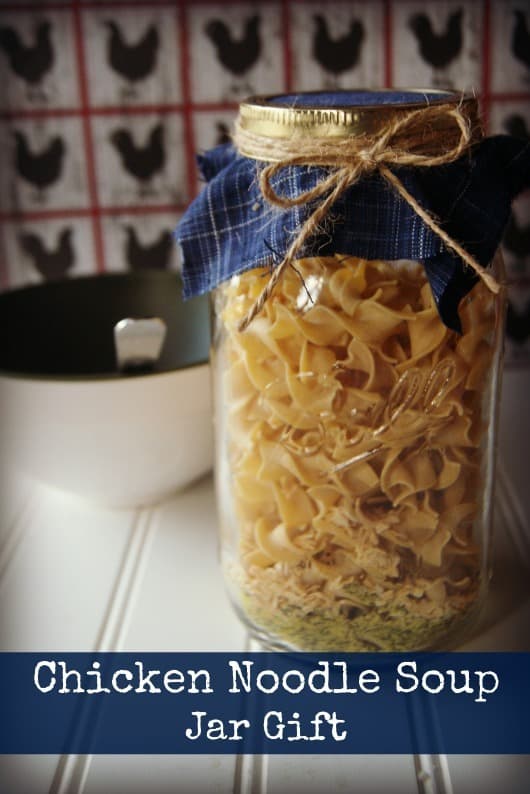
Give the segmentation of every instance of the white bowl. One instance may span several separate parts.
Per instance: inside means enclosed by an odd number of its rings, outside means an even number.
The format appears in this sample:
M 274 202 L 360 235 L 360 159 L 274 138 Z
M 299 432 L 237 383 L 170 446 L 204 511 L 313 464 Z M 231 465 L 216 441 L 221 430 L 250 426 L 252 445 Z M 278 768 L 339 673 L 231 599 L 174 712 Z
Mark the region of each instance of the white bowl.
M 182 303 L 177 275 L 165 273 L 143 273 L 102 276 L 59 282 L 18 290 L 0 296 L 0 339 L 10 338 L 8 345 L 0 345 L 0 427 L 3 460 L 13 464 L 40 481 L 112 506 L 130 507 L 153 503 L 210 470 L 213 456 L 210 374 L 207 359 L 209 329 L 206 301 Z M 161 316 L 169 328 L 159 364 L 150 374 L 123 376 L 116 373 L 112 334 L 113 323 L 126 316 Z

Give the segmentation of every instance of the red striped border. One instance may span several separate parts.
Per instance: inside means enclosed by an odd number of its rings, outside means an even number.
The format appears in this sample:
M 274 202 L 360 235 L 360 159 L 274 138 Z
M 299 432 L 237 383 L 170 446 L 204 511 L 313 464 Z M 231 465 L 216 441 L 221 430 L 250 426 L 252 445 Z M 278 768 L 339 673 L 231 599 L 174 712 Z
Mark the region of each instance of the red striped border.
M 93 146 L 90 113 L 90 103 L 82 24 L 80 4 L 74 4 L 73 9 L 73 16 L 75 44 L 78 72 L 78 80 L 80 93 L 85 157 L 86 161 L 86 171 L 91 209 L 95 262 L 97 271 L 102 273 L 105 269 L 105 259 L 103 238 L 99 210 L 96 166 Z
M 192 103 L 191 101 L 186 104 L 160 104 L 117 106 L 91 106 L 88 110 L 90 116 L 123 116 L 155 114 L 159 115 L 185 112 L 188 108 L 197 111 L 205 111 L 220 112 L 237 110 L 238 102 L 212 102 Z M 0 110 L 0 120 L 6 121 L 24 119 L 38 119 L 83 116 L 86 111 L 80 107 L 63 108 L 58 107 L 54 108 L 30 108 L 15 110 Z
M 115 106 L 91 106 L 88 112 L 91 117 L 122 116 L 128 116 L 154 114 L 161 115 L 175 113 L 183 113 L 188 110 L 200 112 L 227 112 L 238 111 L 238 102 L 190 102 L 186 104 L 166 104 Z M 66 108 L 31 108 L 15 110 L 0 110 L 0 121 L 25 120 L 37 120 L 49 118 L 69 118 L 82 117 L 87 112 L 78 107 Z M 497 102 L 530 102 L 530 92 L 517 92 L 505 93 L 485 92 L 481 91 L 481 98 Z M 388 70 L 385 62 L 385 88 L 392 88 L 392 73 L 391 66 Z M 287 72 L 285 78 L 286 82 L 285 89 L 288 91 L 292 90 L 291 79 L 287 82 Z M 389 55 L 384 59 L 391 58 L 390 53 L 392 46 L 391 43 L 387 49 Z
M 0 211 L 0 222 L 19 222 L 23 221 L 36 222 L 47 220 L 74 219 L 92 219 L 94 214 L 92 207 L 81 208 L 70 208 L 63 207 L 44 210 L 12 211 Z M 99 217 L 108 217 L 120 215 L 160 214 L 165 213 L 182 213 L 187 208 L 188 204 L 157 204 L 155 205 L 99 205 L 98 210 Z
M 189 45 L 189 35 L 187 11 L 187 5 L 184 1 L 179 3 L 177 21 L 177 33 L 180 49 L 181 87 L 183 99 L 184 145 L 186 157 L 187 192 L 190 200 L 194 197 L 197 191 L 197 171 L 195 165 L 195 147 L 193 123 L 192 87 L 191 80 L 191 57 Z

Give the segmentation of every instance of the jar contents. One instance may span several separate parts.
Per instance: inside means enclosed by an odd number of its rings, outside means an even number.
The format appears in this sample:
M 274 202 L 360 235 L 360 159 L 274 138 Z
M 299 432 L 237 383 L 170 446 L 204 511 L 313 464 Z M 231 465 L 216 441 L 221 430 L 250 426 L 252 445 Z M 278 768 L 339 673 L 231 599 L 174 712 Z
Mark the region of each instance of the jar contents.
M 349 255 L 303 258 L 287 269 L 260 313 L 242 333 L 237 328 L 271 274 L 266 267 L 235 276 L 216 289 L 218 343 L 215 362 L 222 387 L 222 414 L 217 416 L 219 465 L 217 474 L 221 513 L 225 573 L 235 604 L 256 633 L 278 647 L 322 651 L 393 650 L 431 648 L 474 618 L 484 584 L 484 550 L 479 545 L 489 398 L 496 318 L 495 299 L 481 282 L 459 303 L 463 334 L 449 330 L 440 319 L 423 266 L 415 262 L 366 261 Z

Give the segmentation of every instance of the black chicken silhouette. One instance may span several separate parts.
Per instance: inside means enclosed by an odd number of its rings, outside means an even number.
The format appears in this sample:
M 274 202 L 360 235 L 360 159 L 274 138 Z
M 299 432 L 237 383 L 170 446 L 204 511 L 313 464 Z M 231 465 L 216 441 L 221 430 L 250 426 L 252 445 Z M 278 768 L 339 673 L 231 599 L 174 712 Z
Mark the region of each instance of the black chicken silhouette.
M 521 313 L 508 301 L 506 319 L 506 330 L 509 337 L 516 342 L 522 344 L 530 335 L 530 302 L 526 304 L 525 308 Z
M 57 244 L 54 249 L 48 249 L 37 234 L 30 232 L 21 233 L 18 238 L 21 249 L 30 257 L 37 272 L 46 280 L 58 279 L 64 277 L 75 263 L 75 253 L 72 243 L 72 229 L 68 227 L 59 232 Z
M 155 70 L 160 42 L 158 30 L 155 25 L 150 25 L 139 40 L 133 44 L 129 44 L 125 41 L 121 30 L 115 21 L 106 21 L 105 24 L 109 31 L 107 43 L 107 59 L 110 67 L 130 84 L 125 94 L 135 95 L 133 84 L 146 78 Z
M 33 99 L 46 97 L 40 88 L 40 84 L 45 76 L 51 69 L 54 63 L 54 51 L 52 46 L 50 33 L 51 27 L 49 21 L 43 20 L 34 26 L 34 44 L 27 46 L 23 43 L 17 30 L 8 26 L 0 28 L 0 48 L 4 51 L 12 71 L 28 85 L 28 98 Z
M 246 20 L 242 37 L 237 39 L 224 21 L 217 19 L 212 19 L 205 24 L 204 31 L 216 49 L 217 58 L 224 68 L 236 76 L 244 75 L 258 60 L 261 54 L 262 46 L 260 35 L 260 15 L 253 15 Z
M 512 52 L 515 58 L 522 63 L 530 70 L 530 34 L 527 21 L 526 16 L 523 10 L 516 9 L 514 12 L 515 22 L 512 34 L 511 47 Z
M 15 129 L 14 133 L 15 143 L 15 167 L 18 175 L 37 188 L 39 199 L 43 198 L 42 192 L 59 180 L 62 172 L 64 158 L 66 149 L 64 141 L 61 137 L 55 136 L 41 152 L 33 153 L 23 132 Z
M 416 38 L 420 54 L 423 60 L 436 70 L 446 69 L 461 53 L 463 42 L 462 26 L 463 16 L 463 9 L 458 9 L 448 17 L 444 31 L 438 34 L 433 29 L 431 20 L 425 13 L 414 14 L 409 20 L 409 25 Z
M 231 142 L 231 138 L 229 128 L 225 122 L 219 121 L 215 123 L 216 132 L 215 145 L 219 145 L 229 143 Z
M 135 227 L 131 226 L 125 226 L 126 242 L 125 251 L 126 261 L 132 270 L 145 269 L 165 270 L 168 266 L 170 257 L 173 247 L 173 240 L 171 232 L 167 230 L 162 230 L 157 239 L 153 242 L 145 244 L 139 240 Z
M 315 24 L 315 31 L 312 50 L 314 59 L 328 72 L 334 75 L 338 75 L 356 66 L 360 58 L 361 48 L 365 33 L 362 22 L 356 19 L 351 21 L 349 31 L 336 39 L 330 36 L 327 20 L 323 15 L 318 14 L 313 17 Z
M 530 140 L 530 133 L 525 119 L 519 114 L 512 114 L 504 120 L 503 126 L 508 133 L 513 136 L 525 140 Z
M 110 141 L 115 148 L 127 173 L 138 181 L 140 185 L 140 193 L 149 193 L 149 183 L 157 173 L 163 169 L 166 161 L 164 142 L 164 126 L 159 122 L 150 132 L 147 142 L 144 146 L 137 146 L 129 130 L 124 128 L 115 129 L 110 136 Z

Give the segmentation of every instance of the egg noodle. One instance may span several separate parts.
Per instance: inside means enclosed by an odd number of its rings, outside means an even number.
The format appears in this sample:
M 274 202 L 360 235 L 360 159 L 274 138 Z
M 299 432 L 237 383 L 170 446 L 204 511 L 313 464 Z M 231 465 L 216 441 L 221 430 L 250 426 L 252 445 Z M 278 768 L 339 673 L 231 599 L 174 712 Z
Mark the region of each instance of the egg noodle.
M 490 291 L 480 282 L 461 303 L 462 336 L 446 328 L 441 322 L 422 266 L 416 263 L 387 263 L 339 255 L 303 259 L 287 270 L 261 312 L 242 333 L 237 327 L 261 292 L 270 272 L 265 267 L 236 276 L 217 289 L 220 343 L 217 353 L 222 370 L 225 417 L 218 417 L 221 452 L 229 460 L 225 479 L 220 483 L 226 572 L 236 603 L 253 625 L 285 647 L 326 650 L 395 649 L 431 647 L 478 604 L 483 562 L 475 534 L 481 488 L 481 444 L 485 431 L 482 405 L 492 359 L 495 307 Z

